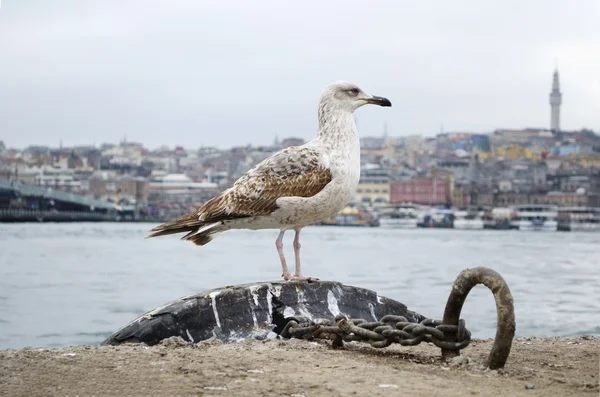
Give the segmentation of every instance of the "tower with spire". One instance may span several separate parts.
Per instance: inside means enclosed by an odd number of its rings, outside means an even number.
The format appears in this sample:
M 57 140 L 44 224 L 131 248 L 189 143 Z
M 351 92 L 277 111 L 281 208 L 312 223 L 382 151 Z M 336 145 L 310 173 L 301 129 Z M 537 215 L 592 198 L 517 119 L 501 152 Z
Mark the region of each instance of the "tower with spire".
M 562 93 L 560 92 L 559 77 L 558 69 L 556 67 L 553 76 L 552 90 L 549 97 L 549 101 L 551 108 L 551 114 L 550 127 L 551 131 L 555 133 L 560 131 L 560 108 L 562 101 Z

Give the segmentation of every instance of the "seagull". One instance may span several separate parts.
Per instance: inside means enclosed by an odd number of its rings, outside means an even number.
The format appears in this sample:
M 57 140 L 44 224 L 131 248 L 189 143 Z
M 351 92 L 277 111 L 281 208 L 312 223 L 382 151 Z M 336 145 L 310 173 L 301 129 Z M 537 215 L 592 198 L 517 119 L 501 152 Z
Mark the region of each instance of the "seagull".
M 303 277 L 301 272 L 299 235 L 302 228 L 333 216 L 343 209 L 354 193 L 360 178 L 360 143 L 353 112 L 365 104 L 373 104 L 386 107 L 391 106 L 391 102 L 385 98 L 368 94 L 351 82 L 337 82 L 327 86 L 321 93 L 318 108 L 318 130 L 316 138 L 303 145 L 285 148 L 262 161 L 237 180 L 233 185 L 206 202 L 195 211 L 151 229 L 148 238 L 179 233 L 188 233 L 181 238 L 201 246 L 207 244 L 219 233 L 232 229 L 279 229 L 276 246 L 280 261 L 284 280 L 317 280 L 309 277 Z M 293 276 L 289 271 L 283 252 L 283 238 L 286 230 L 294 230 L 295 271 Z

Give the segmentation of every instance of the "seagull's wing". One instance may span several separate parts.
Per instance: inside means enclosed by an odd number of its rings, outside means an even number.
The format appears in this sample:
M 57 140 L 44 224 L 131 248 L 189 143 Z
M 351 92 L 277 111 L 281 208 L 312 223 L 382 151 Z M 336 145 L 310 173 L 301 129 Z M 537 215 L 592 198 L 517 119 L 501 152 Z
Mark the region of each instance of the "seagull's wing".
M 268 215 L 277 209 L 276 200 L 282 197 L 310 197 L 320 192 L 332 179 L 330 169 L 322 164 L 319 152 L 309 147 L 289 147 L 264 160 L 239 179 L 232 188 L 224 192 L 223 200 L 215 200 L 220 202 L 217 207 L 225 206 L 225 212 L 247 216 Z M 202 209 L 213 212 L 208 201 L 199 211 L 202 218 Z
M 196 211 L 152 229 L 153 234 L 148 237 L 185 232 L 190 232 L 183 239 L 189 238 L 207 225 L 234 219 L 268 215 L 278 209 L 276 200 L 283 197 L 311 197 L 320 192 L 332 179 L 330 169 L 322 162 L 320 153 L 313 148 L 305 146 L 287 148 L 269 157 L 257 165 L 236 181 L 232 187 L 224 191 L 205 203 Z

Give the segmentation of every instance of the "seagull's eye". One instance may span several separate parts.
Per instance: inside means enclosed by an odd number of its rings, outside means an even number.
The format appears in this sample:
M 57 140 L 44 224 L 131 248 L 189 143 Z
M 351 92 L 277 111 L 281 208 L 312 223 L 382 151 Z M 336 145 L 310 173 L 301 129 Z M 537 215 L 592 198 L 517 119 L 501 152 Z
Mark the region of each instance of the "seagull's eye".
M 359 91 L 357 88 L 353 88 L 348 91 L 354 96 L 358 95 Z

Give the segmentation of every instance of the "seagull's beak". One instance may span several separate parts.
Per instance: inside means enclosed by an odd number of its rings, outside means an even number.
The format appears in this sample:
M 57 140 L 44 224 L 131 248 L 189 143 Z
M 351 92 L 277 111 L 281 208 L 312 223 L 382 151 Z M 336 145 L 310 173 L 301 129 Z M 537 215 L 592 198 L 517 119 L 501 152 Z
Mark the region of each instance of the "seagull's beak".
M 392 106 L 391 101 L 386 98 L 377 96 L 373 96 L 365 99 L 366 103 L 373 104 L 385 107 L 390 107 Z

